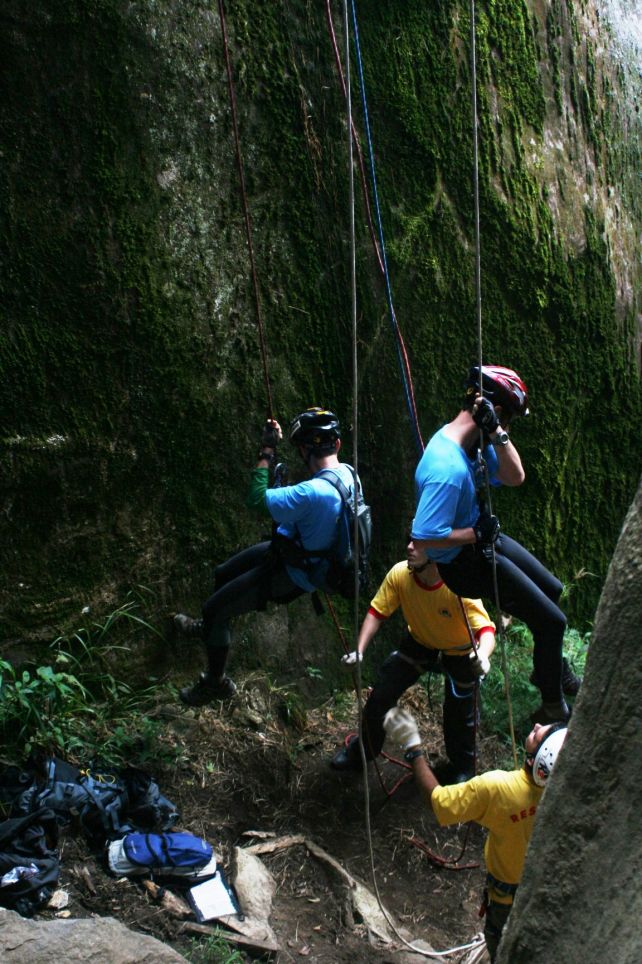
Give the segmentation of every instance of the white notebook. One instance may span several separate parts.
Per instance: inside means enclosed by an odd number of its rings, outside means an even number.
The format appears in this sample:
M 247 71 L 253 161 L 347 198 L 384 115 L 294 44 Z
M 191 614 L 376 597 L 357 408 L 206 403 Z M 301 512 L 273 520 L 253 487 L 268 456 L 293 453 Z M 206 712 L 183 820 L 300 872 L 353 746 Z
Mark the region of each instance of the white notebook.
M 225 916 L 239 913 L 239 908 L 233 893 L 223 875 L 219 869 L 214 876 L 200 884 L 193 886 L 187 894 L 198 921 L 203 922 Z

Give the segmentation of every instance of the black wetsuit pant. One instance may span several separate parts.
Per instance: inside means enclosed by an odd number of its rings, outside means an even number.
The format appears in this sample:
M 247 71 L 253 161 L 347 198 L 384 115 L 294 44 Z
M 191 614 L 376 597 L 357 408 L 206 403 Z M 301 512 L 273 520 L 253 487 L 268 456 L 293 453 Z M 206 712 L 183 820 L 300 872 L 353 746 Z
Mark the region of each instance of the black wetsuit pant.
M 285 604 L 305 593 L 290 578 L 283 562 L 273 550 L 269 540 L 240 551 L 215 569 L 215 591 L 205 603 L 202 610 L 203 624 L 203 637 L 207 649 L 209 673 L 216 677 L 222 676 L 231 642 L 230 620 L 234 617 L 248 612 L 264 610 L 268 602 Z
M 487 948 L 491 962 L 495 960 L 502 934 L 512 908 L 512 904 L 508 905 L 501 904 L 491 900 L 486 907 L 484 934 Z
M 531 631 L 534 643 L 533 663 L 537 682 L 545 702 L 561 701 L 562 645 L 567 619 L 558 605 L 563 585 L 536 558 L 517 542 L 502 533 L 495 543 L 495 552 L 499 598 L 501 609 L 524 622 Z M 495 601 L 492 561 L 479 546 L 465 545 L 453 561 L 446 563 L 438 562 L 439 571 L 448 588 L 461 597 L 470 598 L 484 597 Z
M 448 758 L 457 771 L 473 774 L 475 747 L 475 711 L 474 688 L 476 680 L 467 655 L 449 656 L 422 646 L 407 633 L 398 649 L 390 654 L 380 667 L 376 681 L 366 702 L 363 713 L 363 740 L 367 759 L 373 759 L 382 749 L 385 737 L 383 719 L 388 710 L 395 706 L 403 693 L 417 682 L 425 672 L 445 673 L 443 715 L 444 742 Z M 352 752 L 358 752 L 355 744 Z

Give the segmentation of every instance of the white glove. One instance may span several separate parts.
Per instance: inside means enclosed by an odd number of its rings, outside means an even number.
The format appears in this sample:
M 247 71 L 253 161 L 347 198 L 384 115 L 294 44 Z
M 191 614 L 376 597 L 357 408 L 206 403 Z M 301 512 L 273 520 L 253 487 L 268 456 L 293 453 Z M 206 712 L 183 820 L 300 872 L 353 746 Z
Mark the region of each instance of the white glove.
M 398 707 L 394 707 L 386 713 L 383 723 L 384 729 L 388 738 L 402 745 L 404 750 L 421 744 L 421 740 L 417 725 L 412 715 L 408 712 Z
M 342 656 L 341 661 L 345 666 L 353 666 L 358 663 L 361 663 L 363 659 L 363 655 L 357 651 L 352 652 Z
M 473 651 L 468 655 L 471 662 L 471 667 L 475 675 L 479 678 L 486 676 L 490 671 L 490 660 L 485 656 L 478 652 Z

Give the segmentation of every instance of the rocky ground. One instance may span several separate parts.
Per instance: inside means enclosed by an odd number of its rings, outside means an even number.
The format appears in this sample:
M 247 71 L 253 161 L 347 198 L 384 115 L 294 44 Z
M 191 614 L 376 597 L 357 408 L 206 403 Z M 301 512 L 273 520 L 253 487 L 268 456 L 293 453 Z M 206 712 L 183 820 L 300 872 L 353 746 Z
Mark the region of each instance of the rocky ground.
M 314 855 L 302 842 L 260 856 L 277 883 L 269 920 L 281 948 L 275 958 L 282 964 L 305 959 L 323 964 L 398 961 L 402 943 L 381 941 L 359 918 L 348 898 L 347 874 L 374 891 L 373 870 L 382 903 L 412 938 L 424 940 L 438 950 L 465 943 L 483 928 L 477 914 L 483 885 L 482 834 L 477 826 L 440 829 L 410 780 L 390 792 L 407 771 L 387 759 L 369 767 L 367 800 L 361 773 L 336 774 L 327 763 L 353 725 L 356 713 L 354 701 L 337 706 L 333 699 L 315 710 L 293 712 L 282 692 L 270 687 L 265 677 L 251 676 L 239 685 L 239 694 L 232 704 L 192 710 L 173 704 L 160 704 L 153 713 L 163 724 L 157 764 L 152 768 L 163 793 L 181 809 L 181 827 L 209 840 L 229 872 L 234 848 L 296 834 L 322 849 L 323 856 Z M 100 855 L 90 853 L 81 837 L 68 832 L 63 839 L 61 887 L 71 896 L 66 913 L 73 917 L 113 915 L 134 930 L 155 936 L 192 961 L 224 961 L 208 936 L 197 934 L 166 912 L 140 882 L 108 876 Z M 425 691 L 418 686 L 403 701 L 411 707 L 435 759 L 442 747 L 439 706 L 431 707 Z M 496 765 L 500 751 L 495 740 L 480 739 L 480 768 Z M 410 841 L 414 836 L 438 857 L 457 862 L 458 869 L 441 866 Z M 241 947 L 233 961 L 256 960 L 258 955 Z

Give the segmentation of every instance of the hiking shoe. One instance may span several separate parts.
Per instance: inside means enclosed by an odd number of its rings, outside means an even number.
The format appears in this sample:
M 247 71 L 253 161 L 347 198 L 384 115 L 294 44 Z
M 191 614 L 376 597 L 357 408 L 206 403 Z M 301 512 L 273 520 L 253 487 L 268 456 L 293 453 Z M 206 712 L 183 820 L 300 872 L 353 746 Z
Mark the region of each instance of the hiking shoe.
M 582 682 L 582 678 L 574 673 L 567 658 L 563 656 L 562 677 L 562 688 L 564 695 L 574 697 L 578 694 Z
M 438 764 L 432 768 L 437 779 L 441 785 L 451 785 L 464 783 L 471 779 L 474 775 L 474 771 L 459 767 L 449 761 L 447 762 Z
M 575 674 L 567 658 L 563 656 L 562 665 L 562 690 L 565 696 L 575 697 L 578 693 L 582 682 L 582 677 Z M 538 686 L 537 678 L 534 669 L 529 678 L 531 684 Z
M 184 636 L 191 638 L 197 638 L 202 639 L 203 619 L 196 619 L 182 613 L 177 613 L 174 617 L 173 622 L 175 629 Z
M 533 725 L 537 723 L 544 725 L 560 722 L 567 722 L 570 718 L 571 712 L 565 701 L 561 700 L 560 702 L 555 702 L 551 703 L 545 702 L 531 714 L 531 721 Z
M 337 771 L 356 771 L 362 769 L 362 763 L 358 753 L 358 741 L 357 737 L 352 737 L 335 755 L 330 762 L 330 766 Z
M 191 706 L 200 706 L 216 700 L 228 700 L 234 697 L 237 687 L 231 678 L 225 676 L 217 680 L 212 680 L 207 673 L 203 672 L 196 683 L 191 686 L 181 689 L 179 694 L 182 702 Z

